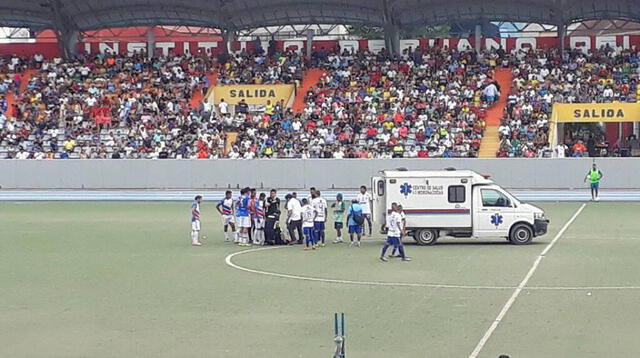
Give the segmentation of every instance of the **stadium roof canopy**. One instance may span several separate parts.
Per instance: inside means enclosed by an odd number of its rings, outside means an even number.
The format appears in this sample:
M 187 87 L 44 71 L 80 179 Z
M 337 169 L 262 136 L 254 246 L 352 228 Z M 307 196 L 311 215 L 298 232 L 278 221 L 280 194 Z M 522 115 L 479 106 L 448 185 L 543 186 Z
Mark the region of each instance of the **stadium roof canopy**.
M 640 0 L 0 0 L 0 26 L 27 27 L 37 30 L 49 28 L 81 31 L 113 27 L 164 25 L 183 25 L 232 29 L 243 29 L 277 25 L 289 25 L 314 23 L 389 26 L 408 28 L 470 20 L 528 22 L 556 24 L 587 20 L 608 19 L 640 20 Z

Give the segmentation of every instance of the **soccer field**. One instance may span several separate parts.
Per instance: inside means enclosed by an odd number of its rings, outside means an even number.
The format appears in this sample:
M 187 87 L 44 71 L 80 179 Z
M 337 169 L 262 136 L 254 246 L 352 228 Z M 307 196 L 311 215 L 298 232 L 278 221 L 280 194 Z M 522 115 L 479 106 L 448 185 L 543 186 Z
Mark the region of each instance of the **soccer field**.
M 316 251 L 302 251 L 300 247 L 242 248 L 224 242 L 214 202 L 203 202 L 203 233 L 208 236 L 203 247 L 190 247 L 189 203 L 49 202 L 0 202 L 0 357 L 330 357 L 333 349 L 333 312 L 347 313 L 347 357 L 468 357 L 475 349 L 481 358 L 508 354 L 514 357 L 599 357 L 634 356 L 640 349 L 640 313 L 636 307 L 640 301 L 640 205 L 631 203 L 552 203 L 539 204 L 551 219 L 550 232 L 527 246 L 513 246 L 502 240 L 443 239 L 434 247 L 405 246 L 413 262 L 378 262 L 381 237 L 368 238 L 360 249 L 335 244 Z

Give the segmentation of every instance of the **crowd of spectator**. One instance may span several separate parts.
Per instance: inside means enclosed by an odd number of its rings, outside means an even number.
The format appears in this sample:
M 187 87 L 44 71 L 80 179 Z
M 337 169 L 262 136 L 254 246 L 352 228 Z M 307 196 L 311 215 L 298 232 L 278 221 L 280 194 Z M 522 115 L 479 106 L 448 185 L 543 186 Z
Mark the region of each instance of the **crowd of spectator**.
M 14 94 L 15 104 L 11 116 L 6 116 L 7 110 L 3 111 L 0 122 L 0 140 L 5 147 L 14 151 L 6 154 L 21 158 L 146 158 L 171 157 L 186 158 L 196 156 L 198 148 L 206 144 L 212 148 L 222 141 L 220 129 L 214 121 L 209 122 L 189 103 L 195 91 L 205 92 L 209 86 L 206 74 L 211 69 L 211 61 L 203 57 L 162 57 L 150 59 L 146 56 L 136 55 L 127 57 L 99 55 L 95 57 L 66 62 L 58 58 L 38 61 L 24 65 L 36 69 L 23 91 Z M 20 86 L 15 76 L 21 76 L 21 72 L 14 72 L 14 88 Z
M 492 79 L 493 67 L 491 63 L 494 53 L 478 57 L 474 51 L 459 51 L 432 49 L 426 52 L 409 52 L 397 58 L 383 52 L 376 54 L 367 52 L 330 54 L 315 59 L 326 71 L 319 84 L 306 94 L 306 106 L 301 113 L 294 113 L 281 106 L 263 114 L 237 123 L 242 123 L 241 134 L 229 154 L 231 158 L 275 157 L 282 158 L 322 158 L 473 157 L 477 155 L 485 125 L 485 109 L 499 96 L 499 89 Z
M 305 58 L 292 51 L 257 54 L 240 53 L 219 59 L 202 56 L 174 56 L 150 58 L 141 54 L 130 56 L 101 55 L 69 61 L 46 59 L 39 55 L 28 58 L 13 56 L 0 57 L 0 158 L 209 158 L 251 159 L 256 158 L 383 158 L 476 157 L 485 128 L 486 109 L 508 92 L 507 105 L 499 130 L 500 140 L 498 157 L 537 157 L 564 150 L 549 147 L 551 109 L 555 102 L 636 102 L 640 93 L 637 84 L 640 71 L 638 53 L 607 46 L 585 55 L 580 51 L 538 50 L 506 52 L 500 49 L 477 54 L 470 49 L 463 51 L 441 48 L 407 51 L 400 56 L 362 51 L 357 53 L 317 52 L 310 62 L 326 71 L 319 83 L 306 93 L 306 104 L 302 111 L 295 113 L 282 102 L 270 103 L 256 111 L 242 102 L 233 108 L 225 102 L 213 107 L 206 104 L 192 105 L 192 96 L 198 92 L 205 93 L 210 85 L 207 73 L 217 71 L 219 84 L 299 84 L 306 68 Z M 510 68 L 513 73 L 512 89 L 501 88 L 493 79 L 496 67 Z M 587 142 L 588 136 L 559 144 L 566 147 L 565 156 L 587 155 L 578 141 Z M 36 70 L 27 83 L 23 83 L 26 69 Z M 8 96 L 14 96 L 15 107 L 9 108 Z M 236 133 L 234 141 L 227 140 L 230 132 Z
M 513 85 L 509 94 L 507 107 L 499 129 L 501 142 L 498 157 L 538 157 L 560 152 L 565 155 L 563 148 L 550 148 L 549 143 L 550 128 L 549 123 L 554 103 L 610 103 L 615 101 L 636 103 L 640 94 L 640 89 L 637 85 L 640 72 L 638 52 L 631 50 L 604 46 L 587 54 L 579 50 L 568 50 L 563 53 L 558 49 L 530 51 L 520 51 L 510 54 L 508 61 L 513 70 Z M 559 146 L 567 148 L 566 156 L 581 156 L 589 154 L 583 144 L 589 139 L 595 142 L 602 141 L 594 132 L 586 136 L 567 138 L 559 138 Z M 595 150 L 589 152 L 594 155 Z
M 218 76 L 218 83 L 224 85 L 247 84 L 293 84 L 297 82 L 301 82 L 305 71 L 305 62 L 302 56 L 293 51 L 287 51 L 270 56 L 262 52 L 255 54 L 250 54 L 243 50 L 239 54 L 230 56 L 224 59 L 224 63 L 220 65 L 220 70 Z

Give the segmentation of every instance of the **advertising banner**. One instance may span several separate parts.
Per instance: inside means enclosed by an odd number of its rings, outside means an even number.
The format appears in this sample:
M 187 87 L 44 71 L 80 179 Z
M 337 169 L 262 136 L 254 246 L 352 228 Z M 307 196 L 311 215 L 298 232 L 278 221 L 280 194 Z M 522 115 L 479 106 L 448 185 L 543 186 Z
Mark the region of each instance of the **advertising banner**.
M 281 85 L 230 85 L 216 86 L 211 93 L 208 101 L 216 104 L 220 103 L 223 98 L 225 102 L 233 105 L 238 104 L 243 98 L 248 105 L 266 105 L 268 100 L 273 104 L 283 100 L 287 103 L 294 92 L 294 85 L 283 84 Z
M 555 121 L 559 123 L 578 123 L 601 122 L 609 123 L 626 122 L 633 122 L 640 121 L 640 103 L 608 103 L 604 104 L 588 103 L 581 103 L 579 104 L 555 104 L 553 108 Z

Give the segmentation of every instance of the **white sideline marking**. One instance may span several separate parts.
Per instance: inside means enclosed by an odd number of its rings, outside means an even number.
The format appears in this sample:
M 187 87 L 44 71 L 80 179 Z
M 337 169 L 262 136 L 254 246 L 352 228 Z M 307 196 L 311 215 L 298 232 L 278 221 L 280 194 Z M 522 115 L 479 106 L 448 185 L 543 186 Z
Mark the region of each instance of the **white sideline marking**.
M 544 257 L 560 238 L 568 228 L 583 210 L 587 204 L 582 204 L 578 210 L 574 214 L 564 225 L 554 238 L 540 254 L 536 259 L 531 268 L 520 283 L 515 289 L 513 293 L 489 328 L 487 330 L 484 335 L 477 344 L 475 348 L 469 356 L 469 358 L 476 358 L 492 335 L 506 314 L 515 302 L 517 298 L 523 290 L 530 279 L 537 269 L 541 261 Z

